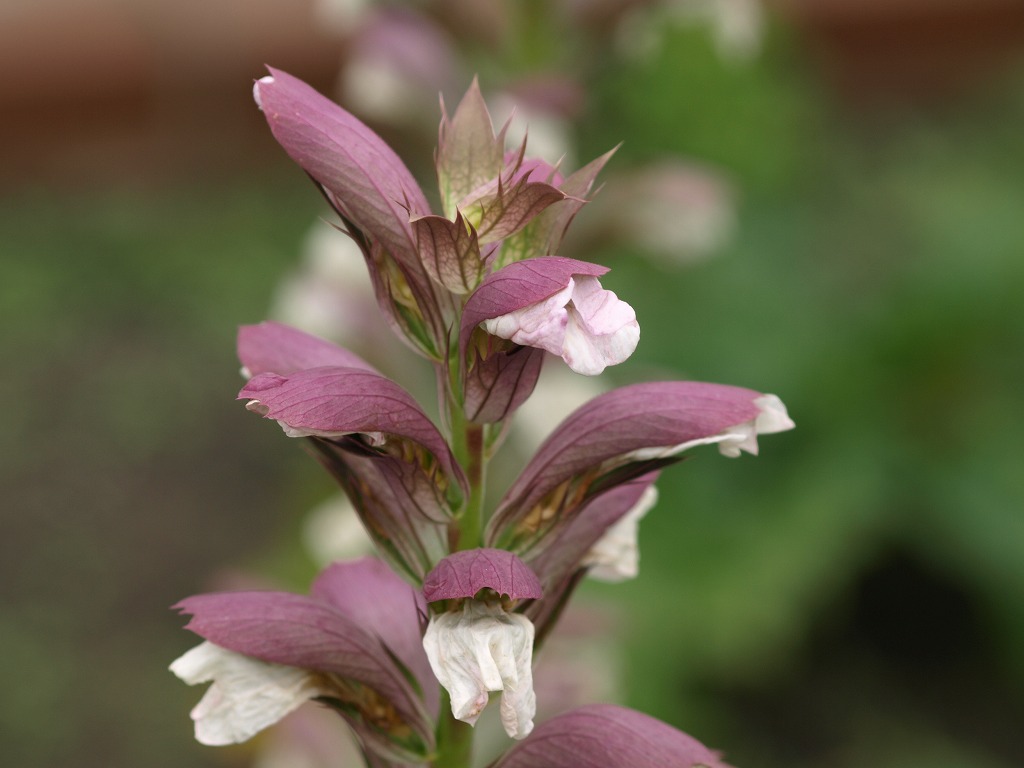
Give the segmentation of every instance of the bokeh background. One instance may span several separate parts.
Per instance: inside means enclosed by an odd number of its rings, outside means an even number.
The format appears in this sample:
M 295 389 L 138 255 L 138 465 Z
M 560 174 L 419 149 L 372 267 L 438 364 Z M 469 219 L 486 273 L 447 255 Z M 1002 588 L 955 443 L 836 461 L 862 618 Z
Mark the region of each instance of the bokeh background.
M 612 384 L 665 375 L 735 383 L 782 395 L 799 429 L 763 441 L 761 457 L 729 461 L 704 452 L 664 476 L 661 503 L 641 526 L 642 577 L 620 586 L 590 586 L 580 599 L 607 618 L 601 635 L 613 647 L 586 674 L 611 681 L 621 699 L 694 734 L 748 768 L 1015 768 L 1024 764 L 1024 216 L 1024 7 L 1016 0 L 738 0 L 393 3 L 431 33 L 421 48 L 379 31 L 380 8 L 352 1 L 5 0 L 0 7 L 0 529 L 0 752 L 6 765 L 87 767 L 251 766 L 265 741 L 226 750 L 195 745 L 187 712 L 201 694 L 172 678 L 165 666 L 195 642 L 167 606 L 189 594 L 236 579 L 303 587 L 316 568 L 300 540 L 307 509 L 332 495 L 331 483 L 295 445 L 232 401 L 240 381 L 232 345 L 236 326 L 264 318 L 324 207 L 314 189 L 274 143 L 251 101 L 250 84 L 268 62 L 339 96 L 390 140 L 429 189 L 439 81 L 451 105 L 476 71 L 485 91 L 518 94 L 555 117 L 573 167 L 624 141 L 604 176 L 610 196 L 619 177 L 645 223 L 633 239 L 607 236 L 604 216 L 581 215 L 568 253 L 613 266 L 606 284 L 637 308 L 644 335 L 635 358 L 608 375 Z M 657 168 L 683 168 L 686 192 L 649 195 Z

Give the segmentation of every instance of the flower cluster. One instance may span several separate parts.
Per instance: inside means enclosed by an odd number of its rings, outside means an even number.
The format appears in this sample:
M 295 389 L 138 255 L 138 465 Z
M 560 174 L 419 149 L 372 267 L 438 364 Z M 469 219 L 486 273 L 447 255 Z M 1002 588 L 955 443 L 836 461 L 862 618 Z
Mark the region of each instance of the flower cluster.
M 690 447 L 715 443 L 726 457 L 757 452 L 757 437 L 793 427 L 779 398 L 739 387 L 692 382 L 639 383 L 604 392 L 575 410 L 543 442 L 514 482 L 494 502 L 484 493 L 487 470 L 516 411 L 532 393 L 546 357 L 560 358 L 572 371 L 593 376 L 631 356 L 640 332 L 634 310 L 601 284 L 606 267 L 556 255 L 564 233 L 585 200 L 609 154 L 570 174 L 526 154 L 526 145 L 507 151 L 504 128 L 496 132 L 475 81 L 452 115 L 443 114 L 436 157 L 441 213 L 431 213 L 425 195 L 397 155 L 365 125 L 294 77 L 274 70 L 255 84 L 255 97 L 279 143 L 315 182 L 340 218 L 338 226 L 362 252 L 383 315 L 401 340 L 435 367 L 442 413 L 437 425 L 405 389 L 348 350 L 293 328 L 270 322 L 241 328 L 237 348 L 247 381 L 238 396 L 250 411 L 278 423 L 288 437 L 301 439 L 347 494 L 380 555 L 327 566 L 306 596 L 270 591 L 197 595 L 177 604 L 203 642 L 173 663 L 172 671 L 188 683 L 213 682 L 193 714 L 198 740 L 209 745 L 242 742 L 312 698 L 330 707 L 349 723 L 370 766 L 468 765 L 473 724 L 499 691 L 501 724 L 517 744 L 495 763 L 498 768 L 592 766 L 724 766 L 719 757 L 686 735 L 642 714 L 609 705 L 583 707 L 534 726 L 533 654 L 553 628 L 581 578 L 591 572 L 617 580 L 636 574 L 636 521 L 654 505 L 657 474 Z

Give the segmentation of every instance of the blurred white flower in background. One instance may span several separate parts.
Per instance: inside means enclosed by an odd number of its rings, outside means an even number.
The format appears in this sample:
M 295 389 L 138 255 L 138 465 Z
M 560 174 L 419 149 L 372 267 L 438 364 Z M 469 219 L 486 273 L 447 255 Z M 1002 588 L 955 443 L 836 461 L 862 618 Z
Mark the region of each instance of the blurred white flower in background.
M 377 9 L 363 19 L 357 34 L 351 35 L 347 58 L 340 75 L 339 89 L 342 100 L 350 110 L 370 120 L 398 124 L 421 123 L 426 115 L 436 115 L 439 94 L 449 91 L 456 85 L 458 67 L 454 58 L 455 44 L 440 26 L 410 9 L 393 7 Z
M 574 121 L 582 113 L 585 97 L 579 84 L 567 77 L 553 74 L 547 74 L 517 81 L 493 97 L 488 105 L 494 123 L 497 128 L 509 123 L 506 135 L 506 148 L 516 151 L 527 140 L 526 157 L 540 158 L 553 165 L 559 165 L 564 169 L 575 169 L 575 144 L 573 139 Z
M 597 245 L 613 240 L 641 248 L 645 254 L 668 266 L 677 266 L 712 256 L 729 242 L 735 228 L 735 207 L 732 190 L 720 174 L 673 157 L 666 157 L 647 165 L 617 174 L 614 183 L 601 190 L 579 216 L 578 234 L 585 242 Z
M 317 0 L 313 6 L 313 16 L 319 27 L 332 32 L 340 36 L 346 36 L 353 33 L 365 19 L 371 11 L 373 4 L 372 0 Z
M 308 512 L 302 529 L 302 538 L 307 551 L 318 566 L 323 567 L 335 561 L 351 559 L 374 552 L 374 545 L 348 497 L 341 493 L 332 496 L 316 506 Z
M 530 398 L 525 401 L 515 414 L 511 436 L 516 448 L 526 456 L 532 455 L 540 445 L 559 423 L 574 410 L 606 389 L 597 378 L 578 375 L 556 359 L 546 360 L 536 387 Z
M 655 55 L 660 48 L 666 29 L 674 25 L 704 24 L 710 28 L 718 53 L 725 61 L 740 62 L 748 60 L 760 54 L 764 31 L 764 11 L 760 0 L 667 0 L 663 2 L 639 6 L 626 12 L 616 28 L 615 45 L 617 55 L 631 59 L 647 59 Z
M 282 279 L 273 297 L 269 314 L 274 319 L 357 351 L 359 345 L 369 332 L 377 333 L 380 323 L 372 286 L 362 253 L 354 241 L 348 236 L 322 221 L 317 221 L 309 231 L 302 249 L 302 259 L 297 269 Z

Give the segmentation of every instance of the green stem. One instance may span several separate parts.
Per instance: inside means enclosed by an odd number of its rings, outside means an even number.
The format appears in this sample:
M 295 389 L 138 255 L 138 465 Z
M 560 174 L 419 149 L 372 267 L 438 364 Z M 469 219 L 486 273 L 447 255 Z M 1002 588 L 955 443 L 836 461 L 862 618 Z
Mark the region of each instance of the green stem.
M 474 731 L 472 726 L 456 719 L 451 713 L 450 699 L 446 691 L 442 688 L 441 707 L 442 716 L 438 726 L 437 741 L 438 757 L 430 764 L 435 768 L 469 768 L 471 764 Z
M 461 401 L 463 389 L 457 365 L 453 364 L 448 373 L 446 398 L 447 416 L 451 446 L 456 459 L 465 472 L 469 488 L 469 496 L 457 522 L 457 528 L 452 535 L 452 550 L 464 550 L 479 547 L 482 541 L 485 485 L 487 457 L 484 426 L 466 419 Z

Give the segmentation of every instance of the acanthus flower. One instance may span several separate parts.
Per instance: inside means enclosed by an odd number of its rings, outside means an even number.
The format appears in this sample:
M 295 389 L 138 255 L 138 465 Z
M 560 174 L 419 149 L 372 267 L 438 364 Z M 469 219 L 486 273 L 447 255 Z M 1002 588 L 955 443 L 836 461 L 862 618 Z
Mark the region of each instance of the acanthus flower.
M 793 427 L 779 398 L 740 387 L 695 382 L 656 382 L 624 386 L 597 396 L 569 415 L 548 437 L 500 501 L 485 530 L 485 546 L 504 547 L 518 554 L 539 576 L 547 597 L 523 608 L 533 620 L 542 639 L 557 616 L 557 609 L 587 570 L 586 558 L 608 530 L 638 505 L 660 469 L 676 461 L 679 452 L 704 443 L 732 442 L 728 449 L 756 440 L 756 430 L 779 431 Z
M 587 375 L 598 375 L 608 366 L 624 362 L 636 348 L 640 331 L 633 309 L 613 293 L 602 288 L 597 278 L 609 272 L 606 267 L 566 258 L 550 256 L 529 259 L 512 263 L 487 277 L 466 303 L 462 321 L 462 345 L 467 346 L 477 325 L 488 333 L 519 345 L 544 350 L 562 358 L 572 370 Z
M 536 575 L 512 553 L 503 550 L 475 549 L 455 553 L 442 560 L 424 581 L 423 593 L 427 602 L 452 601 L 451 609 L 433 615 L 424 634 L 423 644 L 435 676 L 450 695 L 453 717 L 473 725 L 489 701 L 489 692 L 502 691 L 500 711 L 502 724 L 510 738 L 524 739 L 533 729 L 536 701 L 532 679 L 533 625 L 527 617 L 510 609 L 519 600 L 539 599 L 543 593 Z
M 328 567 L 313 583 L 310 596 L 270 591 L 231 592 L 196 595 L 174 606 L 192 617 L 186 627 L 206 641 L 176 660 L 170 669 L 191 684 L 212 680 L 213 685 L 193 712 L 198 740 L 210 745 L 240 742 L 283 717 L 305 701 L 314 698 L 332 706 L 347 720 L 365 749 L 385 759 L 402 762 L 421 762 L 434 746 L 433 724 L 438 705 L 437 691 L 420 641 L 421 619 L 427 609 L 420 595 L 379 560 L 367 558 Z

